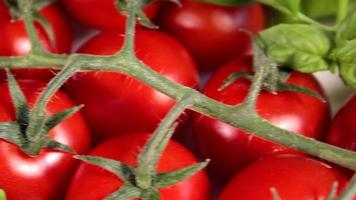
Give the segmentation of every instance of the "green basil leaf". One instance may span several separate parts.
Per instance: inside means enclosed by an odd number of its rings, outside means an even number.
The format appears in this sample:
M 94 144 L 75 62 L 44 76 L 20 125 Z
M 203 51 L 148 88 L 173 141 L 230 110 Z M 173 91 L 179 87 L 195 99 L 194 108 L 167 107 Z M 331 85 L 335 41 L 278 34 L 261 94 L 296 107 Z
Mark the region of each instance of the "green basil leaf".
M 338 45 L 342 45 L 342 43 L 348 40 L 351 40 L 356 39 L 356 12 L 349 12 L 348 16 L 342 21 L 338 27 L 336 34 L 336 38 L 338 43 Z
M 300 0 L 257 0 L 260 2 L 267 5 L 272 7 L 288 15 L 296 15 L 299 13 L 300 9 Z
M 297 24 L 290 25 L 286 24 L 282 24 L 270 28 L 260 33 L 261 40 L 265 44 L 267 53 L 271 57 L 280 65 L 287 66 L 296 70 L 309 73 L 328 69 L 329 67 L 328 63 L 325 58 L 326 58 L 330 49 L 330 40 L 325 32 L 311 25 Z
M 343 46 L 336 49 L 334 51 L 332 54 L 333 59 L 337 61 L 339 64 L 339 72 L 341 77 L 347 85 L 352 86 L 350 87 L 356 88 L 356 39 L 350 41 L 346 41 Z

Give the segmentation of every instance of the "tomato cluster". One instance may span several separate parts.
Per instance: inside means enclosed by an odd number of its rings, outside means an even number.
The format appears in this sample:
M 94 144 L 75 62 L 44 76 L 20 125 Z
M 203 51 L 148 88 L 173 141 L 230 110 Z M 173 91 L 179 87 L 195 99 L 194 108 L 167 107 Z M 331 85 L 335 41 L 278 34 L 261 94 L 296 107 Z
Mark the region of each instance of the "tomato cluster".
M 338 182 L 337 193 L 341 193 L 349 178 L 329 165 L 296 150 L 270 142 L 217 120 L 198 113 L 187 112 L 178 119 L 179 125 L 175 132 L 176 141 L 170 141 L 159 160 L 157 172 L 166 172 L 179 169 L 197 163 L 199 159 L 211 158 L 209 167 L 185 180 L 158 191 L 162 200 L 207 200 L 217 196 L 221 200 L 244 199 L 249 200 L 272 199 L 277 195 L 283 200 L 326 199 L 334 182 Z M 251 80 L 246 76 L 238 78 L 225 87 L 221 88 L 232 73 L 253 74 L 252 42 L 249 34 L 258 34 L 265 26 L 264 7 L 257 3 L 241 6 L 227 7 L 190 0 L 183 0 L 180 7 L 170 2 L 153 2 L 144 11 L 161 29 L 152 31 L 138 25 L 135 37 L 135 53 L 142 62 L 167 79 L 201 91 L 210 98 L 229 105 L 238 105 L 244 102 L 251 86 Z M 175 104 L 173 99 L 126 75 L 107 71 L 79 72 L 69 79 L 60 91 L 53 96 L 46 107 L 46 114 L 50 116 L 78 104 L 83 104 L 84 108 L 49 131 L 49 137 L 70 147 L 77 153 L 109 158 L 135 166 L 138 154 L 164 117 Z M 96 166 L 76 160 L 70 153 L 45 148 L 36 156 L 29 156 L 14 144 L 0 138 L 0 186 L 10 200 L 37 199 L 99 200 L 105 198 L 123 185 L 123 180 Z M 73 45 L 83 36 L 73 33 L 72 28 L 97 29 L 98 33 L 83 44 L 76 52 L 95 55 L 114 55 L 122 48 L 124 41 L 125 16 L 116 9 L 114 0 L 62 0 L 44 6 L 38 11 L 48 22 L 53 32 L 53 39 L 43 23 L 36 22 L 35 26 L 41 44 L 46 51 L 62 54 L 73 53 Z M 356 105 L 356 97 L 352 98 L 336 116 L 329 129 L 331 118 L 328 102 L 309 95 L 294 91 L 278 91 L 274 93 L 264 88 L 258 96 L 256 110 L 260 116 L 274 125 L 293 132 L 351 150 L 356 150 L 356 119 L 353 115 Z M 0 56 L 11 56 L 26 55 L 31 49 L 31 43 L 22 18 L 12 20 L 4 0 L 0 0 Z M 12 70 L 31 108 L 46 84 L 57 73 L 48 66 L 43 69 Z M 6 71 L 0 71 L 0 122 L 16 121 L 16 109 L 6 81 Z M 305 88 L 324 97 L 323 89 L 312 75 L 288 70 L 284 78 L 285 83 Z M 209 79 L 203 88 L 199 88 L 202 84 L 207 77 Z M 220 184 L 226 188 L 220 190 Z

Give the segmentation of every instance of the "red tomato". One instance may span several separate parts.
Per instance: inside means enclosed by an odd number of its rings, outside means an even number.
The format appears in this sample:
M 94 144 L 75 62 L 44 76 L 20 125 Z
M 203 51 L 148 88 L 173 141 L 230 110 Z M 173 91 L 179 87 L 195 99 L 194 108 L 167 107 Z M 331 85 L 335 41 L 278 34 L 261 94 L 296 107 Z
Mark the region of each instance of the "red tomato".
M 110 194 L 118 189 L 122 185 L 122 181 L 109 172 L 91 164 L 82 163 L 74 176 L 67 194 L 67 200 L 79 200 L 83 199 L 88 200 L 99 200 L 103 199 Z M 133 165 L 133 167 L 136 163 L 136 159 L 140 148 L 142 148 L 149 138 L 149 134 L 143 133 L 133 133 L 135 134 L 125 135 L 108 140 L 101 144 L 91 151 L 90 155 L 99 156 L 116 160 Z M 159 190 L 162 200 L 206 200 L 211 199 L 209 183 L 206 175 L 202 170 L 191 177 L 174 185 Z M 189 151 L 179 144 L 173 141 L 170 141 L 159 161 L 157 171 L 160 172 L 167 172 L 183 168 L 198 162 Z
M 25 154 L 15 145 L 4 140 L 0 140 L 0 188 L 5 189 L 8 199 L 12 200 L 35 199 L 47 200 L 62 199 L 68 185 L 69 180 L 77 164 L 77 160 L 73 159 L 71 154 L 49 149 L 43 149 L 38 156 L 30 157 Z M 83 154 L 89 149 L 90 141 L 89 133 L 86 124 L 80 114 L 77 113 L 60 124 L 50 131 L 49 136 L 62 143 L 67 145 L 77 152 Z M 1 96 L 0 103 L 0 121 L 14 121 L 14 109 L 10 99 L 7 84 L 0 84 L 0 91 Z M 49 101 L 47 108 L 47 114 L 50 115 L 74 106 L 70 99 L 63 92 L 57 92 L 55 96 Z M 20 85 L 23 90 L 28 101 L 32 106 L 38 95 L 40 90 L 44 88 L 45 84 L 37 81 L 29 80 L 27 81 L 20 81 Z
M 171 4 L 162 7 L 161 12 L 158 17 L 157 23 L 162 29 L 175 37 L 184 44 L 197 60 L 202 70 L 210 70 L 217 67 L 242 54 L 248 53 L 251 48 L 251 42 L 248 34 L 240 29 L 246 29 L 256 33 L 263 29 L 265 22 L 262 7 L 258 4 L 254 4 L 236 7 L 227 7 L 189 0 L 183 0 L 181 7 Z
M 24 23 L 23 21 L 16 21 L 12 22 L 8 22 L 2 26 L 2 30 L 0 33 L 0 56 L 12 56 L 25 55 L 30 51 L 31 47 L 31 42 L 27 34 Z M 50 79 L 53 75 L 53 71 L 46 69 L 18 69 L 13 71 L 17 78 L 29 78 L 33 79 L 46 81 Z M 49 39 L 43 28 L 38 24 L 36 24 L 36 29 L 42 46 L 47 50 L 53 52 L 54 50 L 50 45 Z M 5 72 L 2 69 L 0 72 L 0 80 L 5 80 L 6 78 Z
M 124 30 L 125 27 L 126 17 L 117 10 L 115 4 L 115 0 L 61 0 L 68 12 L 76 19 L 80 22 L 88 26 L 99 29 L 115 29 Z M 151 19 L 155 14 L 158 7 L 158 3 L 154 3 L 145 8 L 144 10 L 146 14 Z
M 0 24 L 1 24 L 10 20 L 10 17 L 6 6 L 4 2 L 2 1 L 0 1 Z
M 196 115 L 194 126 L 194 133 L 197 145 L 204 157 L 213 159 L 210 165 L 213 168 L 215 173 L 221 176 L 225 179 L 229 179 L 240 169 L 250 163 L 262 157 L 289 152 L 297 152 L 286 147 L 270 142 L 238 129 L 217 120 L 201 115 Z M 313 97 L 301 93 L 288 91 L 280 92 L 273 94 L 263 90 L 258 97 L 257 106 L 257 111 L 261 116 L 277 126 L 310 137 L 321 139 L 330 119 L 328 102 L 327 104 Z M 219 101 L 230 105 L 234 105 L 242 103 L 247 95 L 251 82 L 246 79 L 238 79 L 232 84 L 221 91 L 217 90 L 228 76 L 233 72 L 251 71 L 251 57 L 243 57 L 224 66 L 216 72 L 208 82 L 203 92 L 208 96 Z M 288 78 L 287 83 L 304 87 L 322 94 L 322 90 L 316 80 L 311 75 L 294 72 Z
M 72 44 L 73 36 L 73 34 L 71 28 L 70 22 L 67 16 L 63 14 L 63 11 L 61 7 L 57 4 L 51 4 L 41 9 L 40 13 L 43 17 L 47 19 L 51 26 L 52 27 L 55 39 L 55 45 L 54 45 L 57 53 L 70 53 Z
M 55 39 L 55 43 L 52 51 L 59 53 L 69 53 L 71 49 L 72 39 L 72 32 L 70 23 L 68 18 L 63 14 L 63 10 L 61 8 L 58 4 L 54 3 L 55 4 L 50 4 L 44 7 L 40 11 L 40 13 L 48 22 L 50 24 L 54 34 Z M 5 0 L 0 0 L 0 13 L 0 20 L 2 20 L 1 18 L 6 19 L 9 21 L 10 19 L 9 13 L 3 1 Z M 28 47 L 24 48 L 26 49 L 19 51 L 28 53 Z M 23 33 L 23 37 L 27 37 L 27 36 Z M 15 55 L 23 55 L 21 54 L 12 54 Z M 15 43 L 14 46 L 19 44 Z M 29 46 L 27 45 L 21 45 L 24 46 Z M 10 48 L 12 47 L 7 47 Z
M 102 139 L 129 132 L 146 131 L 152 132 L 161 120 L 175 103 L 171 98 L 127 76 L 112 72 L 88 72 L 86 73 L 79 73 L 72 78 L 67 85 L 67 89 L 70 95 L 78 102 L 85 105 L 83 111 L 96 137 Z M 144 30 L 139 30 L 136 35 L 136 42 L 135 50 L 139 59 L 156 71 L 170 80 L 177 82 L 190 87 L 195 87 L 198 82 L 198 76 L 195 64 L 185 49 L 176 41 L 172 38 L 160 32 Z M 116 53 L 122 47 L 124 36 L 119 32 L 104 32 L 91 39 L 78 52 L 100 55 L 108 55 Z
M 72 39 L 72 34 L 69 22 L 65 16 L 61 12 L 60 8 L 56 4 L 52 4 L 41 9 L 40 13 L 45 17 L 52 26 L 55 39 L 55 45 L 51 46 L 49 38 L 42 26 L 36 23 L 36 27 L 42 46 L 47 50 L 51 52 L 62 53 L 67 53 L 70 51 Z M 24 20 L 10 21 L 8 14 L 3 16 L 0 15 L 0 24 L 2 19 L 7 18 L 1 26 L 2 30 L 0 33 L 0 56 L 18 56 L 27 54 L 31 48 L 31 43 L 25 28 Z M 19 78 L 27 78 L 45 81 L 48 81 L 54 74 L 51 70 L 43 69 L 24 69 L 19 70 L 14 70 L 14 74 Z M 4 80 L 6 76 L 4 72 L 0 70 L 0 80 Z M 2 0 L 0 0 L 0 11 L 3 4 Z
M 356 105 L 356 95 L 355 95 L 344 105 L 336 115 L 333 121 L 330 129 L 328 135 L 327 142 L 333 145 L 334 145 L 354 151 L 356 151 L 356 119 L 355 115 Z
M 227 186 L 218 200 L 230 200 L 234 199 L 245 200 L 273 200 L 271 189 L 274 187 L 277 191 L 281 199 L 286 200 L 326 200 L 334 182 L 337 181 L 339 185 L 338 189 L 339 193 L 346 183 L 346 178 L 339 172 L 327 165 L 321 162 L 307 158 L 288 156 L 279 156 L 281 157 L 261 160 L 249 166 L 235 176 L 231 182 Z

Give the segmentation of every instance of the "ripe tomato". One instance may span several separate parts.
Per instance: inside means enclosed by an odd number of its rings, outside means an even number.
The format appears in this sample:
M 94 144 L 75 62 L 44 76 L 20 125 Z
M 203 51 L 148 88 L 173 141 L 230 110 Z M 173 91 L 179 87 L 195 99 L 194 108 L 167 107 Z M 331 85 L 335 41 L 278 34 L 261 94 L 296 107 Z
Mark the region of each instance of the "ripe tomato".
M 124 30 L 126 17 L 117 10 L 115 4 L 115 0 L 61 0 L 68 12 L 72 16 L 80 22 L 84 24 L 93 28 L 102 29 L 115 29 Z M 158 7 L 158 3 L 153 3 L 148 6 L 144 10 L 146 14 L 151 19 L 155 14 Z
M 181 7 L 171 4 L 163 6 L 157 20 L 158 25 L 165 31 L 174 36 L 186 46 L 197 60 L 202 70 L 210 70 L 217 67 L 242 54 L 248 53 L 251 48 L 251 42 L 248 34 L 240 29 L 246 29 L 256 33 L 264 28 L 264 16 L 262 8 L 259 4 L 254 4 L 236 7 L 227 7 L 189 0 L 183 0 Z
M 77 200 L 81 199 L 92 200 L 99 200 L 103 199 L 110 194 L 118 189 L 122 185 L 122 181 L 109 172 L 91 164 L 82 163 L 79 167 L 73 178 L 67 194 L 67 200 Z M 145 133 L 133 133 L 135 134 L 124 135 L 105 141 L 99 145 L 90 152 L 90 155 L 99 156 L 116 160 L 133 165 L 134 166 L 136 163 L 136 159 L 140 148 L 142 148 L 149 138 L 149 134 Z M 164 188 L 159 191 L 162 200 L 206 200 L 211 199 L 209 183 L 206 174 L 202 171 L 199 172 L 187 179 L 174 185 Z M 166 172 L 183 168 L 198 162 L 189 151 L 179 144 L 171 140 L 163 153 L 158 164 L 157 172 Z
M 327 142 L 333 145 L 334 145 L 354 151 L 356 151 L 356 119 L 355 115 L 356 105 L 356 95 L 354 95 L 340 110 L 336 115 L 332 123 L 330 130 L 329 129 L 328 135 Z
M 72 41 L 72 34 L 69 22 L 58 6 L 57 4 L 51 4 L 41 9 L 40 13 L 46 18 L 52 27 L 55 39 L 55 43 L 53 47 L 51 44 L 49 38 L 42 26 L 36 23 L 36 27 L 41 44 L 47 51 L 59 53 L 69 53 Z M 31 48 L 31 43 L 25 28 L 24 22 L 23 20 L 9 21 L 10 17 L 7 12 L 7 15 L 0 15 L 0 24 L 4 18 L 2 25 L 2 30 L 0 33 L 0 56 L 18 56 L 27 54 Z M 20 70 L 14 70 L 14 74 L 19 78 L 27 78 L 45 81 L 47 81 L 53 76 L 53 72 L 51 70 L 43 69 L 22 69 Z M 5 80 L 5 73 L 0 70 L 0 80 Z M 1 0 L 0 11 L 1 11 L 2 4 L 4 9 L 3 1 Z
M 3 1 L 0 1 L 0 24 L 1 24 L 10 20 L 10 17 L 6 6 Z
M 313 199 L 322 200 L 326 200 L 334 182 L 337 181 L 339 185 L 338 190 L 339 193 L 346 183 L 346 178 L 339 172 L 327 165 L 321 162 L 307 158 L 290 156 L 281 156 L 277 158 L 270 158 L 259 161 L 249 166 L 235 176 L 231 182 L 227 186 L 218 200 L 229 200 L 233 199 L 246 200 L 273 200 L 271 188 L 275 188 L 278 193 L 280 198 L 284 200 L 308 200 Z
M 153 131 L 169 110 L 176 103 L 171 98 L 125 75 L 112 72 L 88 72 L 86 73 L 78 73 L 71 79 L 67 85 L 67 91 L 77 102 L 85 105 L 83 111 L 96 137 L 100 139 L 103 139 L 124 133 L 142 131 Z M 198 82 L 198 76 L 195 64 L 185 49 L 176 41 L 172 38 L 160 32 L 145 30 L 141 30 L 136 33 L 135 50 L 139 59 L 159 73 L 169 79 L 190 87 L 195 87 Z M 108 55 L 116 53 L 122 47 L 124 36 L 119 32 L 104 32 L 93 38 L 80 48 L 79 52 L 100 55 Z
M 31 157 L 22 152 L 16 145 L 0 139 L 0 188 L 5 189 L 8 199 L 12 200 L 35 199 L 49 200 L 62 199 L 68 185 L 69 180 L 77 164 L 77 160 L 73 159 L 71 154 L 49 149 L 43 149 L 36 157 Z M 84 153 L 89 149 L 90 141 L 90 136 L 86 124 L 80 114 L 77 113 L 67 119 L 50 131 L 49 136 L 62 143 L 67 145 L 78 153 Z M 0 84 L 0 91 L 1 96 L 0 101 L 0 121 L 14 121 L 15 116 L 13 106 L 9 96 L 8 88 L 7 84 Z M 49 101 L 47 108 L 47 114 L 51 115 L 73 106 L 71 101 L 63 92 L 57 92 L 55 96 Z M 31 107 L 38 96 L 40 90 L 44 88 L 45 84 L 37 81 L 29 80 L 24 81 L 20 81 L 20 85 Z
M 215 173 L 221 176 L 225 179 L 229 179 L 240 169 L 250 163 L 262 157 L 289 152 L 297 152 L 288 148 L 265 140 L 221 122 L 212 118 L 197 114 L 195 117 L 194 128 L 194 135 L 198 147 L 203 156 L 212 159 L 211 166 Z M 325 103 L 313 97 L 301 93 L 288 91 L 278 92 L 278 94 L 273 94 L 263 90 L 258 97 L 257 106 L 257 110 L 258 114 L 277 126 L 310 137 L 320 139 L 323 135 L 328 123 L 330 120 L 328 103 Z M 243 57 L 225 65 L 214 74 L 205 86 L 204 93 L 208 96 L 219 101 L 230 105 L 234 105 L 242 103 L 247 95 L 251 82 L 246 79 L 239 79 L 221 91 L 217 90 L 231 73 L 244 71 L 251 72 L 252 61 L 251 57 Z M 322 90 L 316 80 L 311 75 L 294 72 L 288 76 L 287 83 L 304 87 L 322 94 Z
M 66 15 L 63 14 L 63 11 L 59 5 L 55 3 L 53 3 L 44 7 L 40 10 L 40 14 L 47 20 L 51 27 L 53 31 L 55 39 L 55 43 L 52 51 L 59 53 L 69 53 L 71 49 L 72 41 L 72 33 L 71 26 L 69 20 Z M 2 20 L 1 18 L 8 20 L 9 23 L 10 19 L 10 16 L 4 3 L 2 2 L 5 0 L 0 0 L 0 13 L 4 13 L 0 15 L 0 21 Z M 24 44 L 20 46 L 25 49 L 19 52 L 28 52 L 28 44 Z M 29 40 L 24 38 L 27 37 L 24 32 L 22 35 L 22 40 Z M 14 43 L 13 46 L 18 45 L 18 43 Z M 23 55 L 21 54 L 12 54 L 15 55 Z M 9 48 L 15 48 L 13 47 L 6 47 Z M 20 23 L 23 24 L 23 22 Z M 28 42 L 23 42 L 26 43 Z

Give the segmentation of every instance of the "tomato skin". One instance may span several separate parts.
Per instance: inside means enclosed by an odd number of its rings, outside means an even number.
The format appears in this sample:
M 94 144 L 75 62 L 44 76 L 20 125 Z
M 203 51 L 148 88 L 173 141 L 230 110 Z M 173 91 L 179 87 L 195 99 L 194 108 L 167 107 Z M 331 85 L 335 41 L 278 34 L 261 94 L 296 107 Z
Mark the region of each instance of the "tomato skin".
M 79 103 L 84 104 L 83 112 L 89 123 L 95 137 L 99 139 L 106 139 L 124 133 L 142 131 L 152 132 L 170 109 L 176 103 L 171 98 L 125 75 L 112 72 L 89 72 L 85 73 L 77 73 L 74 77 L 70 79 L 67 85 L 67 90 L 71 97 Z M 139 59 L 156 71 L 167 78 L 173 81 L 178 82 L 186 86 L 192 87 L 196 87 L 199 79 L 195 64 L 187 52 L 179 43 L 169 36 L 159 32 L 146 30 L 139 30 L 136 35 L 135 50 Z M 93 38 L 80 48 L 79 52 L 100 55 L 110 55 L 115 53 L 122 47 L 124 35 L 119 32 L 105 32 Z
M 162 7 L 158 16 L 157 23 L 164 31 L 169 33 L 178 39 L 182 44 L 186 46 L 198 62 L 201 70 L 211 70 L 216 68 L 234 58 L 247 53 L 251 50 L 251 41 L 247 33 L 240 29 L 246 29 L 254 33 L 261 31 L 265 26 L 263 10 L 261 5 L 257 4 L 235 7 L 227 7 L 189 0 L 183 0 L 181 7 L 171 4 Z
M 80 22 L 90 27 L 100 29 L 109 29 L 124 30 L 125 28 L 126 17 L 118 11 L 115 6 L 115 0 L 61 0 L 61 1 L 69 13 L 76 19 Z M 158 7 L 158 3 L 153 3 L 146 7 L 144 10 L 147 16 L 151 19 L 155 14 Z
M 62 14 L 60 7 L 56 4 L 51 4 L 41 9 L 40 14 L 48 20 L 53 29 L 55 40 L 54 46 L 51 45 L 49 38 L 42 26 L 37 23 L 35 25 L 42 47 L 48 51 L 58 53 L 69 53 L 71 48 L 72 38 L 72 34 L 69 22 L 65 15 Z M 0 33 L 0 56 L 15 56 L 26 55 L 31 50 L 31 43 L 25 28 L 24 21 L 22 20 L 11 21 L 8 12 L 4 16 L 0 16 L 0 25 L 2 21 L 2 30 Z M 53 70 L 45 69 L 21 69 L 19 70 L 13 70 L 13 71 L 17 78 L 28 79 L 32 79 L 44 81 L 48 81 L 54 74 Z M 0 80 L 6 80 L 4 71 L 0 71 Z M 2 8 L 7 9 L 2 0 L 0 0 L 0 13 Z
M 67 194 L 67 200 L 79 200 L 83 199 L 90 200 L 100 200 L 118 189 L 122 185 L 122 181 L 114 175 L 109 172 L 91 164 L 81 163 L 76 173 L 73 178 Z M 148 139 L 151 134 L 145 133 L 135 133 L 133 134 L 128 134 L 108 140 L 100 144 L 90 152 L 90 155 L 99 156 L 116 160 L 135 166 L 137 155 Z M 159 190 L 162 200 L 206 200 L 211 199 L 210 194 L 210 186 L 206 175 L 203 170 L 198 172 L 198 173 L 187 179 L 179 183 Z M 158 164 L 157 172 L 165 172 L 179 169 L 197 163 L 197 161 L 191 153 L 181 145 L 171 140 L 163 153 Z
M 63 14 L 63 9 L 61 8 L 59 4 L 55 3 L 42 8 L 40 12 L 40 13 L 43 17 L 47 19 L 51 26 L 52 27 L 55 39 L 55 47 L 56 53 L 64 54 L 69 53 L 71 52 L 71 48 L 73 39 L 73 35 L 69 19 L 66 15 Z
M 246 200 L 274 200 L 270 190 L 273 186 L 277 191 L 281 199 L 286 200 L 326 200 L 328 195 L 331 190 L 333 182 L 336 181 L 339 183 L 338 192 L 340 192 L 346 183 L 346 178 L 340 173 L 331 167 L 321 162 L 308 158 L 289 156 L 264 159 L 252 164 L 236 175 L 224 190 L 219 200 L 229 200 L 233 199 Z
M 247 165 L 263 157 L 285 153 L 299 153 L 299 152 L 265 140 L 247 133 L 222 122 L 203 115 L 198 114 L 195 116 L 194 129 L 194 135 L 198 148 L 204 157 L 213 159 L 210 165 L 214 173 L 226 180 L 230 180 L 236 172 Z M 258 98 L 257 105 L 257 111 L 261 116 L 277 126 L 310 137 L 321 139 L 330 120 L 329 108 L 328 103 L 324 103 L 316 98 L 304 94 L 288 91 L 280 92 L 276 95 L 265 91 L 262 91 Z M 245 71 L 251 71 L 252 57 L 244 57 L 233 61 L 224 66 L 215 73 L 208 82 L 204 89 L 204 94 L 218 101 L 231 105 L 239 104 L 243 102 L 250 86 L 250 81 L 243 79 L 239 79 L 222 91 L 217 91 L 224 81 L 231 73 Z M 320 93 L 323 93 L 315 78 L 310 75 L 293 72 L 288 79 L 287 83 L 298 85 Z
M 25 154 L 15 145 L 0 139 L 0 187 L 6 191 L 8 199 L 15 200 L 21 200 L 25 199 L 32 200 L 45 200 L 62 199 L 68 185 L 70 178 L 78 163 L 78 161 L 72 158 L 71 154 L 48 149 L 43 149 L 38 156 L 30 157 Z M 76 152 L 82 154 L 86 152 L 89 148 L 90 142 L 90 135 L 86 124 L 81 115 L 77 113 L 60 124 L 50 131 L 49 136 L 62 143 L 66 144 Z M 9 96 L 8 87 L 6 84 L 0 84 L 0 91 L 1 96 L 0 105 L 0 121 L 13 121 L 15 117 L 12 103 Z M 73 106 L 72 102 L 63 92 L 57 92 L 55 96 L 49 101 L 47 108 L 47 114 L 50 115 Z M 45 84 L 37 81 L 29 80 L 24 80 L 19 82 L 30 105 L 32 106 L 42 88 L 44 88 Z
M 355 115 L 356 105 L 356 95 L 354 95 L 338 112 L 333 120 L 331 127 L 328 133 L 327 142 L 333 145 L 335 145 L 349 150 L 356 151 L 356 119 Z
M 72 41 L 73 36 L 69 20 L 66 15 L 63 14 L 63 11 L 59 4 L 53 3 L 44 7 L 39 11 L 42 16 L 47 20 L 51 27 L 52 27 L 55 39 L 55 43 L 53 48 L 51 51 L 58 53 L 69 53 L 71 49 Z M 10 15 L 7 8 L 4 3 L 4 0 L 0 0 L 0 13 L 4 13 L 0 15 L 0 23 L 3 19 L 3 21 L 10 22 Z M 22 55 L 27 54 L 29 50 L 28 45 L 22 45 L 27 47 L 19 51 L 22 53 L 17 54 L 15 53 L 10 55 Z M 26 36 L 26 32 L 25 30 L 22 34 L 22 38 Z M 48 41 L 45 47 L 49 50 L 46 46 L 51 44 Z M 18 20 L 23 24 L 23 19 Z M 17 46 L 17 43 L 14 43 L 13 46 Z M 26 28 L 21 28 L 24 29 Z M 12 47 L 7 47 L 10 48 Z

